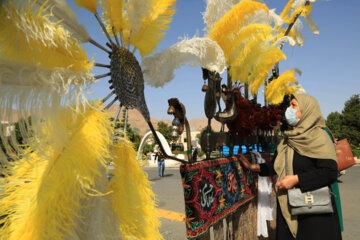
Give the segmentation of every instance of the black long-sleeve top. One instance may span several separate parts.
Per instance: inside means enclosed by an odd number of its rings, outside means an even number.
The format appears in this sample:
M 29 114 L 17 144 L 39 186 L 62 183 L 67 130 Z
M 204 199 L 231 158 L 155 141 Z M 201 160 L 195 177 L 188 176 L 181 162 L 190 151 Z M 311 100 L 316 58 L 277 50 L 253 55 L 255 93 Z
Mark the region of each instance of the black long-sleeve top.
M 310 191 L 318 188 L 326 186 L 330 186 L 337 178 L 337 164 L 334 160 L 328 159 L 316 159 L 303 156 L 294 151 L 293 164 L 293 169 L 294 175 L 298 175 L 299 181 L 299 186 L 302 192 Z M 271 176 L 275 174 L 274 167 L 275 157 L 273 161 L 260 164 L 260 176 Z

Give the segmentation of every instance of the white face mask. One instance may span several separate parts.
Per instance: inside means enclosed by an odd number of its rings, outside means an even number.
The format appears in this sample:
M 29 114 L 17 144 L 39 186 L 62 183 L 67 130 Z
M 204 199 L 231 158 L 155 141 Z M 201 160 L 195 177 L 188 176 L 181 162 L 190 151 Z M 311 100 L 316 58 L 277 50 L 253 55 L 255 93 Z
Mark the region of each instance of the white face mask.
M 290 126 L 296 126 L 297 124 L 297 123 L 301 120 L 296 117 L 297 110 L 292 108 L 288 107 L 285 113 L 285 117 L 287 121 Z

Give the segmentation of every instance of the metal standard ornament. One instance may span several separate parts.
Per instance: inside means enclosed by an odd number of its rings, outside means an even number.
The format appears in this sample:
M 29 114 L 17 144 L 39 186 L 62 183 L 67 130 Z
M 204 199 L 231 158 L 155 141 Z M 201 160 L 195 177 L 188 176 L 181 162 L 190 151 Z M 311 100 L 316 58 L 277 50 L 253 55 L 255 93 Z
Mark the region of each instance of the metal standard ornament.
M 144 95 L 144 81 L 142 71 L 140 66 L 137 60 L 133 54 L 125 48 L 117 46 L 113 46 L 113 50 L 110 56 L 111 61 L 110 64 L 112 86 L 114 87 L 115 93 L 117 97 L 121 104 L 130 109 L 134 108 L 140 111 L 140 112 L 148 123 L 150 121 L 150 117 L 148 109 L 146 103 Z

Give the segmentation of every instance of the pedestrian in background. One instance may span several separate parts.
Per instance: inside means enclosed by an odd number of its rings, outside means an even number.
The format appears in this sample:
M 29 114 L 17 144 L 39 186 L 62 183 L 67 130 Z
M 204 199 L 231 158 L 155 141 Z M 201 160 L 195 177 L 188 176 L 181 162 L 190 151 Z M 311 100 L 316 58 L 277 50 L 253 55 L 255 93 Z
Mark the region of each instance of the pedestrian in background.
M 165 163 L 165 157 L 160 148 L 159 149 L 155 156 L 154 163 L 155 163 L 157 159 L 158 162 L 158 174 L 160 177 L 164 177 Z
M 194 147 L 192 155 L 192 161 L 196 161 L 197 160 L 198 152 L 198 148 L 196 147 Z

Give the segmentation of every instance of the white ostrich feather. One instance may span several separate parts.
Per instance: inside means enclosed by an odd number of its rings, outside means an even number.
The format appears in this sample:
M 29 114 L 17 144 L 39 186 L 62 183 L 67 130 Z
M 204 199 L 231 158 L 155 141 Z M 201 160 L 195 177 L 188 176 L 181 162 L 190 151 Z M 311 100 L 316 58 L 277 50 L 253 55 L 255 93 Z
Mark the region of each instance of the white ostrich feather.
M 214 27 L 215 23 L 221 19 L 225 14 L 226 13 L 231 10 L 231 9 L 235 4 L 239 2 L 239 0 L 206 0 L 206 8 L 205 12 L 202 13 L 204 22 L 206 26 L 205 30 L 207 35 L 208 34 L 210 30 Z
M 144 70 L 144 77 L 146 82 L 150 85 L 155 87 L 159 87 L 170 81 L 174 78 L 174 70 L 183 65 L 188 64 L 191 66 L 200 66 L 211 71 L 215 71 L 221 74 L 226 70 L 226 63 L 224 54 L 220 46 L 214 41 L 208 38 L 201 38 L 195 37 L 191 39 L 185 39 L 173 45 L 159 53 L 143 59 L 142 63 L 142 67 Z
M 261 24 L 265 24 L 269 25 L 270 24 L 272 19 L 271 18 L 267 11 L 263 9 L 259 9 L 261 10 L 257 10 L 252 16 L 248 18 L 247 24 L 244 24 L 244 28 L 245 27 L 251 24 L 257 23 Z
M 291 37 L 287 36 L 284 36 L 280 38 L 275 42 L 273 44 L 277 46 L 282 46 L 287 42 L 289 42 L 289 45 L 293 47 L 293 46 L 297 45 L 296 44 L 295 40 Z
M 49 11 L 53 14 L 52 18 L 56 20 L 61 20 L 61 25 L 72 33 L 80 42 L 84 43 L 89 41 L 90 37 L 84 25 L 78 23 L 78 21 L 75 12 L 67 5 L 66 0 L 51 0 L 53 1 L 48 1 L 48 5 L 50 6 Z M 47 0 L 37 0 L 36 3 L 39 6 L 43 5 L 46 1 Z
M 293 11 L 302 6 L 304 6 L 307 0 L 295 0 L 292 5 L 291 7 Z
M 302 33 L 303 25 L 301 20 L 299 19 L 297 19 L 294 24 L 292 30 L 294 32 L 295 36 L 295 41 L 299 44 L 297 45 L 303 46 L 305 42 L 305 38 L 303 34 Z
M 275 13 L 276 9 L 272 9 L 270 10 L 269 11 L 269 16 L 271 20 L 271 22 L 273 22 L 276 24 L 274 25 L 280 26 L 282 25 L 284 21 L 283 20 L 281 16 Z
M 44 69 L 37 64 L 21 64 L 0 59 L 0 99 L 1 119 L 12 125 L 20 119 L 26 120 L 21 123 L 20 130 L 23 136 L 35 135 L 40 136 L 46 131 L 40 123 L 48 119 L 57 126 L 59 110 L 65 105 L 72 105 L 76 110 L 80 111 L 82 106 L 87 103 L 84 90 L 88 89 L 90 84 L 96 82 L 92 74 L 81 72 L 76 72 L 63 68 Z M 20 152 L 22 148 L 19 148 L 13 133 L 8 140 L 4 141 L 6 132 L 0 130 L 0 133 L 5 149 L 12 151 L 10 145 Z M 63 135 L 66 131 L 63 129 L 54 129 L 53 136 L 59 139 L 67 139 Z M 16 109 L 18 114 L 17 119 L 15 119 L 11 109 Z M 31 122 L 32 130 L 28 128 L 30 122 L 26 122 L 29 116 L 31 116 Z
M 312 33 L 318 35 L 319 33 L 319 29 L 317 25 L 312 19 L 310 16 L 306 16 L 305 18 L 305 22 L 308 27 Z
M 299 82 L 292 82 L 287 85 L 290 87 L 298 88 L 298 91 L 295 93 L 301 94 L 305 94 L 306 92 L 306 91 L 301 85 Z

